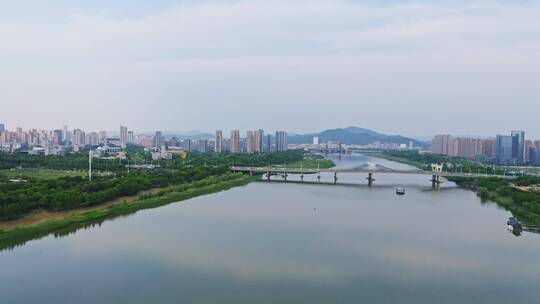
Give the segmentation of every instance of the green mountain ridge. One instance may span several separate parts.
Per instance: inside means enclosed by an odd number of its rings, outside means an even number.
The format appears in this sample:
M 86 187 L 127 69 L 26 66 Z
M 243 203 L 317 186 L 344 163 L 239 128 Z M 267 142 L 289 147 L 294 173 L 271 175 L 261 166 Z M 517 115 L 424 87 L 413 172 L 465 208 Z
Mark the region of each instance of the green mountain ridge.
M 328 129 L 319 133 L 315 133 L 300 135 L 288 136 L 289 143 L 294 144 L 302 144 L 311 143 L 314 136 L 319 136 L 319 142 L 336 141 L 346 144 L 366 145 L 377 141 L 383 143 L 387 143 L 408 144 L 412 141 L 415 146 L 426 146 L 427 143 L 411 138 L 399 135 L 387 135 L 379 133 L 369 129 L 354 127 L 349 127 L 345 128 Z

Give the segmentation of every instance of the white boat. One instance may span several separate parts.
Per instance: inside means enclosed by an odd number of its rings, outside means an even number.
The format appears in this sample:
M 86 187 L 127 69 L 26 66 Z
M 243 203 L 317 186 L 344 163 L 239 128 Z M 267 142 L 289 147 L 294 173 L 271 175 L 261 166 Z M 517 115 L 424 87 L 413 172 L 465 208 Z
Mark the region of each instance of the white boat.
M 405 188 L 397 188 L 396 190 L 396 194 L 399 195 L 404 195 L 405 193 Z

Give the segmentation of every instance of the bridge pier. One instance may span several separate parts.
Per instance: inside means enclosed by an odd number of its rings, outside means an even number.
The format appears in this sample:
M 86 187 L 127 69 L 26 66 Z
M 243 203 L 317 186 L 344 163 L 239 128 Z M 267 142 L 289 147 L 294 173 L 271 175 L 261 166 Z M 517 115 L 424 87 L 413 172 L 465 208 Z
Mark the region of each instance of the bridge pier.
M 439 187 L 442 182 L 440 180 L 440 176 L 438 175 L 433 175 L 431 180 L 430 180 L 432 183 L 432 188 L 439 188 Z
M 431 171 L 423 170 L 397 170 L 383 169 L 379 170 L 371 168 L 338 169 L 311 169 L 307 168 L 291 169 L 264 167 L 239 167 L 233 166 L 229 168 L 233 172 L 241 172 L 247 175 L 266 174 L 266 179 L 271 182 L 273 174 L 278 180 L 280 174 L 284 182 L 287 182 L 288 174 L 299 174 L 302 182 L 306 183 L 305 174 L 317 174 L 317 180 L 320 184 L 322 181 L 321 173 L 331 174 L 332 170 L 334 171 L 334 179 L 333 184 L 337 184 L 339 172 L 364 173 L 368 174 L 367 178 L 369 187 L 376 181 L 374 177 L 375 173 L 380 172 L 398 174 L 409 174 L 432 175 L 432 179 L 431 180 L 433 188 L 438 188 L 443 182 L 441 177 L 450 176 L 477 177 L 486 175 L 482 174 L 470 173 L 444 172 L 440 170 L 440 166 Z M 491 176 L 506 179 L 513 179 L 517 178 L 516 176 L 490 175 Z M 264 176 L 260 178 L 264 181 Z
M 369 172 L 368 175 L 368 177 L 366 178 L 368 181 L 368 185 L 369 187 L 373 186 L 373 182 L 376 180 L 373 178 L 373 172 Z

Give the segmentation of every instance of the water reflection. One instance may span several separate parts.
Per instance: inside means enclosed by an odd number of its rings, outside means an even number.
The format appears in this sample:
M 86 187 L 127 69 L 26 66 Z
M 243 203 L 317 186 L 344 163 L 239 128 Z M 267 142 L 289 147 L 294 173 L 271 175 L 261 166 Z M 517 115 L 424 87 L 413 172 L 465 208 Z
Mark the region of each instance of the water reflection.
M 508 233 L 504 225 L 511 214 L 492 205 L 483 205 L 473 192 L 448 186 L 440 191 L 431 191 L 422 179 L 411 178 L 399 181 L 413 185 L 407 189 L 407 195 L 398 197 L 392 186 L 329 186 L 270 183 L 258 183 L 135 214 L 130 217 L 102 223 L 100 227 L 89 227 L 60 239 L 50 236 L 10 251 L 0 252 L 0 266 L 4 280 L 0 281 L 0 298 L 9 303 L 276 303 L 508 303 L 534 303 L 540 296 L 536 283 L 540 278 L 540 265 L 537 261 L 540 241 L 525 230 L 519 239 Z M 380 177 L 382 185 L 395 183 L 396 176 Z M 347 157 L 342 157 L 341 165 L 355 164 Z M 359 176 L 350 175 L 350 179 L 359 180 Z M 58 288 L 58 282 L 62 282 L 61 293 Z

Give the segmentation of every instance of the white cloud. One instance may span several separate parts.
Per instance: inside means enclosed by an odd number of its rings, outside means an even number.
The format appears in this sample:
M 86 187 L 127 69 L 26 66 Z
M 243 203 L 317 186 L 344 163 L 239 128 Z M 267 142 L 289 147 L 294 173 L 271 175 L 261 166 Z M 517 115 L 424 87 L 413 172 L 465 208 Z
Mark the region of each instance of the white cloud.
M 47 25 L 8 21 L 1 23 L 1 35 L 3 42 L 3 51 L 22 52 L 32 55 L 53 52 L 64 55 L 72 53 L 88 56 L 113 54 L 142 55 L 148 59 L 149 52 L 166 52 L 153 54 L 153 58 L 174 57 L 205 57 L 207 52 L 217 56 L 238 56 L 246 53 L 254 55 L 312 54 L 322 52 L 343 51 L 349 53 L 368 50 L 373 51 L 385 51 L 388 46 L 415 50 L 424 49 L 428 45 L 438 50 L 460 41 L 468 48 L 472 40 L 477 47 L 489 46 L 507 47 L 516 42 L 525 43 L 538 47 L 538 36 L 540 32 L 540 22 L 537 16 L 540 11 L 540 6 L 517 6 L 494 3 L 449 5 L 405 4 L 390 6 L 365 5 L 339 1 L 292 2 L 272 1 L 242 1 L 228 4 L 211 3 L 202 5 L 178 6 L 157 14 L 138 17 L 119 17 L 106 14 L 69 16 L 64 23 Z
M 145 15 L 125 16 L 107 13 L 78 13 L 50 23 L 27 20 L 0 20 L 0 64 L 0 100 L 7 102 L 15 100 L 37 111 L 22 115 L 15 109 L 7 110 L 8 123 L 37 127 L 26 120 L 29 115 L 45 128 L 63 117 L 54 111 L 55 106 L 67 109 L 69 105 L 96 104 L 101 110 L 91 114 L 102 115 L 107 128 L 116 128 L 120 108 L 131 116 L 124 121 L 136 128 L 205 129 L 234 126 L 276 128 L 272 115 L 282 115 L 287 125 L 281 127 L 299 130 L 357 124 L 398 133 L 423 133 L 421 124 L 376 124 L 378 115 L 362 115 L 366 111 L 377 113 L 397 104 L 407 104 L 400 114 L 425 118 L 429 112 L 424 109 L 435 100 L 442 101 L 441 108 L 462 115 L 464 110 L 451 107 L 457 105 L 480 109 L 489 104 L 496 110 L 503 107 L 508 98 L 515 97 L 520 107 L 532 106 L 539 93 L 535 84 L 540 66 L 540 6 L 535 4 L 519 5 L 493 1 L 448 3 L 410 2 L 387 5 L 320 0 L 316 1 L 232 1 L 182 5 Z M 291 121 L 283 106 L 292 111 L 311 107 L 313 118 L 342 117 L 324 124 Z M 269 112 L 267 120 L 245 118 L 245 113 L 254 102 Z M 69 112 L 70 123 L 92 128 L 95 122 L 76 112 Z M 162 115 L 161 125 L 144 121 L 148 101 L 157 115 Z M 481 133 L 496 127 L 486 120 L 485 129 L 475 130 L 477 124 L 464 125 L 458 133 Z M 192 115 L 179 122 L 175 111 L 189 111 Z M 536 127 L 525 118 L 516 127 Z M 492 117 L 500 120 L 509 111 L 497 111 Z M 114 113 L 103 112 L 104 107 Z M 540 129 L 532 130 L 540 136 Z

